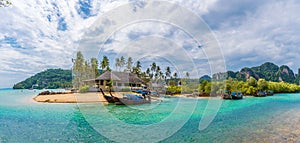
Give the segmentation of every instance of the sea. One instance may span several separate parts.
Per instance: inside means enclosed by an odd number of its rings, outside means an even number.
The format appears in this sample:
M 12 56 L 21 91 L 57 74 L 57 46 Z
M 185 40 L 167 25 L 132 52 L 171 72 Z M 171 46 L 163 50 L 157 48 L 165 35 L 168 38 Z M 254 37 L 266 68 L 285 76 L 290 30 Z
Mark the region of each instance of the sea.
M 130 106 L 123 106 L 111 104 L 97 103 L 37 103 L 32 98 L 44 90 L 24 90 L 0 89 L 0 142 L 81 142 L 148 142 L 163 142 L 172 143 L 193 142 L 197 143 L 218 142 L 238 143 L 243 142 L 300 142 L 300 93 L 288 94 L 275 94 L 274 96 L 262 97 L 246 97 L 241 100 L 223 100 L 216 98 L 179 98 L 163 96 L 154 100 L 149 104 Z M 65 91 L 63 90 L 51 90 L 54 91 Z

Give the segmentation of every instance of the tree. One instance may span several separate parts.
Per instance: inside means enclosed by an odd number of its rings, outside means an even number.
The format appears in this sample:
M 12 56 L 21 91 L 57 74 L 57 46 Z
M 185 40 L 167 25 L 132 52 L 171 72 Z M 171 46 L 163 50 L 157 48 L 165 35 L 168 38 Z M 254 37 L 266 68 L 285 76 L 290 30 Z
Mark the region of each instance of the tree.
M 85 61 L 84 64 L 84 69 L 83 78 L 82 76 L 81 80 L 85 80 L 93 78 L 92 77 L 92 73 L 93 71 L 89 62 L 87 61 Z
M 101 62 L 101 69 L 105 72 L 106 71 L 110 71 L 111 70 L 109 66 L 109 59 L 105 56 L 103 56 L 103 58 Z
M 156 70 L 156 63 L 154 61 L 151 65 L 152 77 L 152 79 L 154 75 Z
M 159 66 L 156 66 L 155 75 L 155 79 L 161 78 L 160 77 L 161 75 L 160 74 L 161 70 Z
M 159 76 L 158 75 L 159 79 L 165 79 L 163 72 L 160 70 L 158 74 Z
M 127 64 L 126 67 L 126 68 L 128 71 L 132 71 L 132 67 L 133 61 L 131 57 L 128 57 L 126 64 Z
M 186 78 L 189 78 L 190 75 L 189 72 L 186 72 Z
M 201 93 L 205 92 L 205 88 L 208 83 L 207 79 L 206 81 L 205 79 L 199 86 L 199 90 L 198 88 L 199 92 L 201 92 Z
M 255 87 L 251 86 L 250 85 L 247 89 L 245 94 L 248 95 L 254 95 L 256 92 L 257 91 Z
M 73 69 L 73 73 L 74 77 L 73 80 L 74 88 L 79 88 L 81 85 L 82 84 L 81 81 L 83 77 L 84 71 L 84 58 L 81 52 L 79 50 L 76 55 L 76 59 L 72 61 L 74 62 Z
M 152 77 L 151 76 L 150 69 L 148 67 L 146 71 L 147 77 L 148 75 L 151 79 Z
M 179 75 L 175 72 L 173 75 L 174 79 L 176 80 L 178 76 Z
M 263 91 L 268 89 L 268 82 L 264 79 L 259 79 L 257 83 L 258 90 L 262 90 Z
M 251 77 L 247 80 L 248 85 L 250 86 L 257 87 L 257 80 L 255 78 Z
M 208 82 L 204 88 L 205 89 L 204 92 L 207 93 L 211 93 L 211 89 L 212 85 L 211 87 L 212 83 L 211 85 L 212 82 Z
M 138 77 L 142 76 L 141 75 L 141 65 L 140 61 L 137 61 L 136 65 L 137 66 L 133 67 L 133 73 L 139 76 Z
M 91 64 L 92 70 L 94 73 L 95 77 L 98 77 L 100 74 L 98 68 L 98 60 L 95 58 L 91 58 Z
M 165 77 L 167 78 L 171 78 L 171 72 L 170 67 L 167 67 L 165 73 Z
M 115 60 L 115 66 L 117 71 L 118 71 L 118 67 L 119 68 L 121 64 L 120 65 L 120 60 L 121 59 L 117 58 Z
M 125 68 L 124 67 L 126 63 L 125 59 L 122 55 L 120 59 L 120 64 L 119 65 L 121 69 L 121 70 Z
M 9 1 L 7 0 L 0 0 L 0 7 L 7 7 L 11 5 L 13 4 Z

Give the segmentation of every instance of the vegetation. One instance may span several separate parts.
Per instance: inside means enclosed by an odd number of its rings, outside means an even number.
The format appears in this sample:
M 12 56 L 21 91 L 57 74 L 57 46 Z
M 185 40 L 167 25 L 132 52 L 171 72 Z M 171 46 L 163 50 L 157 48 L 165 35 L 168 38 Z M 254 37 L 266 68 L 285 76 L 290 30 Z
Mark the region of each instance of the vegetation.
M 48 70 L 38 73 L 31 77 L 23 81 L 18 83 L 13 86 L 13 89 L 28 89 L 32 88 L 41 89 L 45 88 L 48 89 L 65 88 L 69 88 L 72 87 L 72 74 L 71 70 L 55 69 L 48 69 Z
M 13 4 L 9 1 L 7 0 L 0 0 L 0 8 L 3 7 L 7 7 Z
M 76 59 L 73 60 L 74 63 L 73 68 L 73 74 L 74 78 L 73 79 L 73 83 L 74 87 L 78 89 L 79 88 L 83 85 L 83 80 L 86 80 L 93 79 L 99 76 L 100 74 L 98 68 L 99 67 L 98 60 L 95 58 L 91 58 L 90 61 L 84 59 L 84 57 L 80 51 L 78 53 L 77 51 Z M 103 61 L 101 62 L 101 66 L 103 71 L 110 70 L 109 65 L 109 61 L 107 57 L 103 57 Z
M 167 93 L 175 94 L 179 94 L 182 93 L 182 87 L 178 86 L 168 86 L 166 90 Z
M 214 95 L 218 95 L 226 93 L 237 92 L 237 91 L 241 92 L 245 95 L 254 95 L 259 91 L 274 91 L 274 93 L 289 93 L 300 92 L 300 86 L 294 84 L 283 82 L 269 82 L 264 79 L 259 79 L 258 81 L 254 78 L 252 78 L 246 81 L 239 81 L 235 79 L 230 78 L 230 79 L 222 81 L 210 81 L 204 80 L 199 84 L 186 84 L 183 79 L 183 85 L 179 86 L 168 86 L 167 91 L 167 93 L 172 94 L 187 93 L 191 93 L 195 91 L 196 90 L 200 92 L 198 93 L 208 93 Z
M 80 93 L 84 93 L 88 92 L 89 88 L 89 86 L 88 85 L 84 85 L 80 87 L 78 91 Z
M 101 62 L 101 65 L 100 66 L 103 71 L 103 72 L 110 71 L 111 71 L 111 70 L 109 66 L 109 60 L 107 56 L 103 56 L 103 58 Z
M 238 72 L 229 71 L 225 73 L 218 73 L 213 75 L 213 78 L 218 79 L 220 79 L 217 77 L 222 77 L 222 75 L 226 74 L 227 79 L 230 78 L 236 79 L 241 81 L 245 81 L 251 77 L 253 77 L 257 80 L 261 78 L 267 80 L 265 81 L 280 82 L 282 81 L 290 83 L 295 83 L 299 84 L 300 79 L 300 75 L 295 75 L 291 69 L 288 66 L 284 65 L 279 67 L 273 63 L 267 62 L 263 64 L 259 66 L 250 68 L 246 67 L 242 69 Z
M 272 90 L 276 93 L 281 93 L 300 92 L 300 87 L 292 83 L 300 79 L 299 75 L 295 76 L 288 66 L 283 66 L 279 67 L 272 63 L 266 63 L 258 67 L 244 68 L 239 72 L 228 71 L 227 73 L 219 73 L 213 75 L 213 80 L 207 74 L 198 79 L 190 79 L 189 71 L 184 74 L 185 78 L 178 78 L 178 74 L 176 72 L 172 72 L 170 67 L 166 67 L 164 71 L 154 62 L 144 71 L 142 71 L 142 65 L 140 61 L 134 63 L 132 58 L 128 56 L 127 60 L 123 56 L 115 59 L 115 66 L 118 71 L 129 71 L 135 74 L 146 82 L 152 81 L 150 82 L 162 83 L 168 85 L 167 92 L 175 94 L 180 93 L 191 93 L 197 90 L 197 91 L 201 93 L 222 94 L 226 92 L 240 91 L 247 95 L 253 95 L 260 91 Z M 72 87 L 72 75 L 71 70 L 53 69 L 48 70 L 34 75 L 34 76 L 14 85 L 13 89 L 28 89 L 34 87 L 39 89 L 46 88 L 65 88 Z M 108 57 L 103 56 L 102 61 L 98 62 L 97 58 L 92 58 L 89 60 L 85 60 L 81 52 L 77 52 L 76 59 L 73 60 L 73 84 L 75 88 L 79 89 L 80 92 L 84 92 L 88 89 L 88 85 L 83 84 L 83 80 L 94 79 L 100 75 L 98 67 L 100 63 L 101 72 L 110 71 L 110 63 Z M 126 87 L 122 90 L 128 90 Z M 225 80 L 221 79 L 225 77 Z
M 264 79 L 259 79 L 257 82 L 255 78 L 250 78 L 249 80 L 245 81 L 239 81 L 235 79 L 230 78 L 230 79 L 222 81 L 223 82 L 219 81 L 214 82 L 204 81 L 200 84 L 199 83 L 198 91 L 202 93 L 223 94 L 225 91 L 230 93 L 235 91 L 239 91 L 246 95 L 253 95 L 257 93 L 259 91 L 266 91 L 271 90 L 275 92 L 276 93 L 288 93 L 299 92 L 300 90 L 300 86 L 294 84 L 283 82 L 268 82 Z

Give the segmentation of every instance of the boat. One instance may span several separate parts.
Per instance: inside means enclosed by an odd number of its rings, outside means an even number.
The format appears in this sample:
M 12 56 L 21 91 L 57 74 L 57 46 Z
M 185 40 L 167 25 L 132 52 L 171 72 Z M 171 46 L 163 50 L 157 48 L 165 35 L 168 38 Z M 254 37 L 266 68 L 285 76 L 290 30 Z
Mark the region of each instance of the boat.
M 105 94 L 101 88 L 100 89 L 100 90 L 103 96 L 108 103 L 114 103 L 119 102 L 119 98 L 116 97 L 111 94 L 111 89 L 109 93 L 110 93 L 110 97 L 109 95 L 105 95 Z
M 267 95 L 267 93 L 263 91 L 259 91 L 253 96 L 258 97 L 266 97 Z
M 222 97 L 224 99 L 234 100 L 243 99 L 243 95 L 242 92 L 233 92 L 230 94 L 223 94 Z
M 266 94 L 268 95 L 266 96 L 273 96 L 274 95 L 274 91 L 272 90 L 268 90 Z
M 115 103 L 117 105 L 135 105 L 151 103 L 151 97 L 149 96 L 145 96 L 145 94 L 143 97 L 136 94 L 125 94 L 124 93 L 123 98 L 116 97 L 111 94 L 111 90 L 109 91 L 110 95 L 105 95 L 105 94 L 101 88 L 100 87 L 100 91 L 105 99 L 108 103 Z M 147 99 L 145 98 L 147 97 Z
M 147 99 L 135 94 L 125 94 L 124 93 L 123 98 L 118 98 L 119 100 L 119 102 L 116 102 L 116 105 L 134 105 L 147 104 L 151 103 L 151 97 L 149 96 L 147 96 Z

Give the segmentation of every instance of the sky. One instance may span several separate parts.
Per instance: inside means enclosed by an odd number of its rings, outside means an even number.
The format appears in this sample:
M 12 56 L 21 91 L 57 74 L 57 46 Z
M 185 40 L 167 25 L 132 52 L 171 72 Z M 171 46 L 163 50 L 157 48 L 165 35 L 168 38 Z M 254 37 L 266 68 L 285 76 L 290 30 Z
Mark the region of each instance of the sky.
M 300 29 L 300 18 L 298 14 L 300 10 L 300 1 L 294 0 L 230 0 L 169 0 L 155 5 L 150 5 L 151 1 L 143 0 L 75 0 L 71 1 L 61 0 L 31 0 L 23 1 L 11 0 L 13 6 L 0 8 L 0 88 L 11 87 L 16 83 L 49 68 L 57 68 L 70 69 L 72 65 L 72 59 L 78 50 L 83 50 L 87 52 L 86 57 L 93 55 L 100 59 L 104 54 L 113 59 L 119 56 L 131 56 L 135 59 L 143 61 L 145 68 L 153 61 L 159 62 L 162 67 L 171 66 L 173 71 L 190 72 L 195 75 L 211 74 L 212 71 L 219 71 L 216 67 L 222 64 L 220 71 L 226 69 L 236 71 L 244 67 L 257 66 L 266 62 L 273 62 L 278 65 L 288 65 L 296 72 L 300 65 Z M 135 16 L 144 20 L 134 21 Z M 158 18 L 165 18 L 167 21 L 159 21 Z M 152 8 L 157 11 L 146 11 Z M 127 14 L 126 7 L 130 9 Z M 151 20 L 145 20 L 148 16 Z M 111 64 L 115 64 L 112 59 Z

